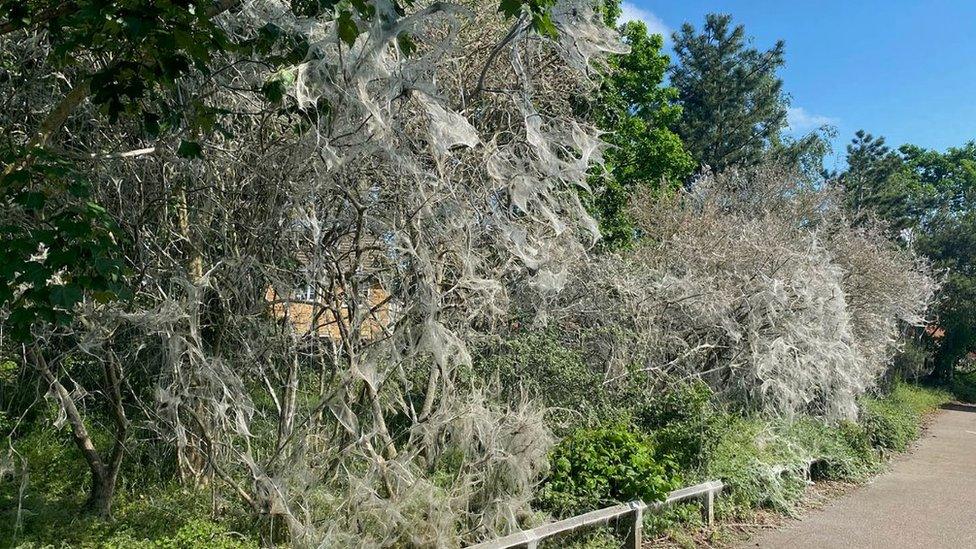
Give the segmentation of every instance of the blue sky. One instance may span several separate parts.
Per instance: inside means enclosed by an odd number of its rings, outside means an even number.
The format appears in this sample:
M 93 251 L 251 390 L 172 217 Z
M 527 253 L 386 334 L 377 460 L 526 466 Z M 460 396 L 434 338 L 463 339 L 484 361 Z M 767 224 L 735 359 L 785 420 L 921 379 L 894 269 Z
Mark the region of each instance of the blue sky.
M 668 33 L 687 21 L 700 28 L 707 12 L 730 13 L 755 39 L 755 45 L 766 50 L 780 38 L 786 41 L 786 67 L 779 72 L 792 99 L 791 121 L 795 131 L 804 133 L 826 122 L 834 126 L 839 134 L 834 142 L 835 156 L 842 157 L 845 146 L 858 128 L 885 137 L 892 146 L 908 142 L 941 150 L 976 138 L 976 0 L 796 1 L 748 0 L 635 0 L 624 3 L 624 17 L 643 19 L 652 31 Z

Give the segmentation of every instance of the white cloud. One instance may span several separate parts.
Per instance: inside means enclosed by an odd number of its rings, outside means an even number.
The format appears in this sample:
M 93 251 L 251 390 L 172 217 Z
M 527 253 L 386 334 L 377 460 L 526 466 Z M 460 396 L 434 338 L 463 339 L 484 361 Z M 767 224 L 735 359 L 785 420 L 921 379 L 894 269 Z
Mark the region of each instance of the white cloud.
M 803 132 L 816 129 L 826 125 L 834 126 L 838 123 L 839 119 L 832 117 L 809 113 L 801 107 L 789 107 L 787 110 L 787 117 L 788 131 L 793 132 Z
M 663 35 L 665 43 L 669 43 L 672 31 L 663 21 L 651 12 L 641 8 L 630 2 L 621 2 L 621 7 L 622 13 L 618 20 L 618 24 L 622 24 L 629 21 L 640 21 L 644 22 L 650 34 L 659 34 Z

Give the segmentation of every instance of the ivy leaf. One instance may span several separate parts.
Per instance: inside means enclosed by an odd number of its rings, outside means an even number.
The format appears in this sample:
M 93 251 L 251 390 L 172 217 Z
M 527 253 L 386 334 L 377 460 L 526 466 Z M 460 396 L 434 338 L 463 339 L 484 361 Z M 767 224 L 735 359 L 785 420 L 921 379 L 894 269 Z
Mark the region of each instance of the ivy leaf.
M 506 18 L 511 18 L 520 14 L 522 10 L 522 2 L 519 0 L 500 0 L 498 11 L 506 16 Z
M 179 157 L 191 159 L 202 159 L 203 157 L 201 145 L 197 142 L 192 141 L 182 140 L 178 148 L 177 153 Z
M 337 20 L 337 30 L 339 38 L 349 46 L 351 47 L 354 43 L 359 34 L 359 29 L 352 17 L 351 13 L 347 10 L 341 10 Z

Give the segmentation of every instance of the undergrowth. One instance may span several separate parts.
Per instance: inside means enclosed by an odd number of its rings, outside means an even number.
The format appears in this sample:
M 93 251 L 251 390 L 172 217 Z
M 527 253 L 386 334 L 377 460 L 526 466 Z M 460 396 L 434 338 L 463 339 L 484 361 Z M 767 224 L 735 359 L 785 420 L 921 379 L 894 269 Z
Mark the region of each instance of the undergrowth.
M 883 470 L 887 451 L 903 451 L 920 433 L 924 416 L 950 400 L 953 395 L 943 390 L 895 382 L 887 395 L 861 398 L 858 421 L 828 422 L 804 415 L 788 418 L 738 414 L 720 409 L 704 384 L 681 384 L 669 392 L 649 398 L 629 410 L 632 421 L 601 428 L 581 428 L 559 445 L 550 458 L 551 473 L 540 491 L 539 502 L 557 516 L 573 515 L 616 502 L 640 498 L 634 478 L 652 478 L 659 490 L 668 483 L 659 477 L 665 470 L 657 464 L 667 464 L 674 486 L 721 479 L 726 486 L 715 507 L 718 519 L 748 519 L 758 508 L 793 515 L 808 483 L 818 479 L 858 483 Z M 704 526 L 699 503 L 692 502 L 645 515 L 645 533 L 652 537 L 665 536 L 678 545 L 694 546 L 693 532 Z M 565 541 L 565 545 L 576 547 L 602 547 L 609 534 L 601 530 Z M 644 499 L 659 499 L 664 494 L 648 489 Z
M 575 514 L 620 501 L 661 499 L 668 490 L 706 480 L 721 479 L 727 487 L 716 503 L 718 519 L 743 519 L 762 507 L 791 515 L 807 484 L 813 480 L 861 481 L 883 469 L 887 452 L 905 450 L 919 434 L 925 415 L 952 399 L 975 393 L 972 376 L 960 375 L 954 385 L 941 390 L 896 382 L 888 395 L 862 398 L 859 420 L 828 424 L 812 417 L 774 418 L 728 412 L 716 405 L 703 385 L 690 384 L 648 400 L 629 411 L 630 420 L 608 419 L 601 427 L 580 426 L 552 451 L 547 481 L 538 489 L 536 504 L 556 517 Z M 186 489 L 162 479 L 139 483 L 128 481 L 140 475 L 132 468 L 123 477 L 111 523 L 79 513 L 87 488 L 86 467 L 65 433 L 43 431 L 22 436 L 15 445 L 17 459 L 30 465 L 26 475 L 9 475 L 0 485 L 0 545 L 29 548 L 51 546 L 130 548 L 241 548 L 258 546 L 255 526 L 225 507 L 214 516 L 210 494 Z M 688 503 L 645 515 L 645 536 L 665 536 L 678 545 L 694 546 L 695 533 L 704 526 L 699 503 Z M 614 546 L 619 533 L 599 528 L 559 542 L 559 546 L 595 549 Z M 139 455 L 129 460 L 138 469 Z
M 259 546 L 254 536 L 247 533 L 253 529 L 243 516 L 226 509 L 216 520 L 210 518 L 213 511 L 209 492 L 180 487 L 176 482 L 149 482 L 135 465 L 124 470 L 110 521 L 102 520 L 83 511 L 90 474 L 67 433 L 40 429 L 23 437 L 14 444 L 13 462 L 21 465 L 0 483 L 0 547 L 16 547 L 26 549 L 46 547 L 70 547 L 187 549 L 194 548 L 241 549 Z
M 769 509 L 789 515 L 793 515 L 807 484 L 818 479 L 858 483 L 883 470 L 887 451 L 904 451 L 920 434 L 924 417 L 952 399 L 953 395 L 944 390 L 898 382 L 888 395 L 862 398 L 859 421 L 845 421 L 829 424 L 814 418 L 802 416 L 791 419 L 723 414 L 724 421 L 715 421 L 717 441 L 713 450 L 700 458 L 703 465 L 685 474 L 696 481 L 719 479 L 727 486 L 716 505 L 716 517 L 728 520 L 748 519 L 757 509 Z M 700 529 L 702 523 L 699 515 L 681 507 L 673 511 L 647 516 L 644 530 L 651 536 L 665 535 L 678 545 L 690 544 L 689 532 Z

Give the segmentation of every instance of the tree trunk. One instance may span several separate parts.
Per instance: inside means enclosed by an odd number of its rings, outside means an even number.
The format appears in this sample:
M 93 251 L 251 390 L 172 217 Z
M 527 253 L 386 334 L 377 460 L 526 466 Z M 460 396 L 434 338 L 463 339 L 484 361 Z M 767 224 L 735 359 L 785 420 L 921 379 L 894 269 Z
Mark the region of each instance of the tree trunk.
M 72 429 L 72 436 L 90 469 L 92 480 L 92 486 L 86 508 L 104 518 L 109 518 L 117 479 L 124 455 L 124 449 L 128 425 L 121 399 L 121 371 L 114 355 L 110 354 L 110 361 L 105 364 L 105 394 L 109 397 L 115 425 L 115 442 L 108 462 L 104 461 L 95 446 L 82 417 L 69 392 L 50 368 L 41 351 L 34 345 L 29 350 L 29 355 L 34 366 L 50 386 Z
M 103 518 L 110 518 L 111 514 L 111 508 L 114 496 L 118 470 L 110 472 L 106 471 L 104 476 L 93 474 L 92 485 L 86 506 L 89 511 Z
M 294 428 L 294 423 L 297 406 L 297 399 L 299 380 L 299 367 L 298 358 L 297 354 L 292 357 L 287 374 L 285 390 L 281 400 L 281 406 L 278 424 L 278 441 L 277 446 L 280 448 L 284 446 L 287 440 L 291 435 Z

